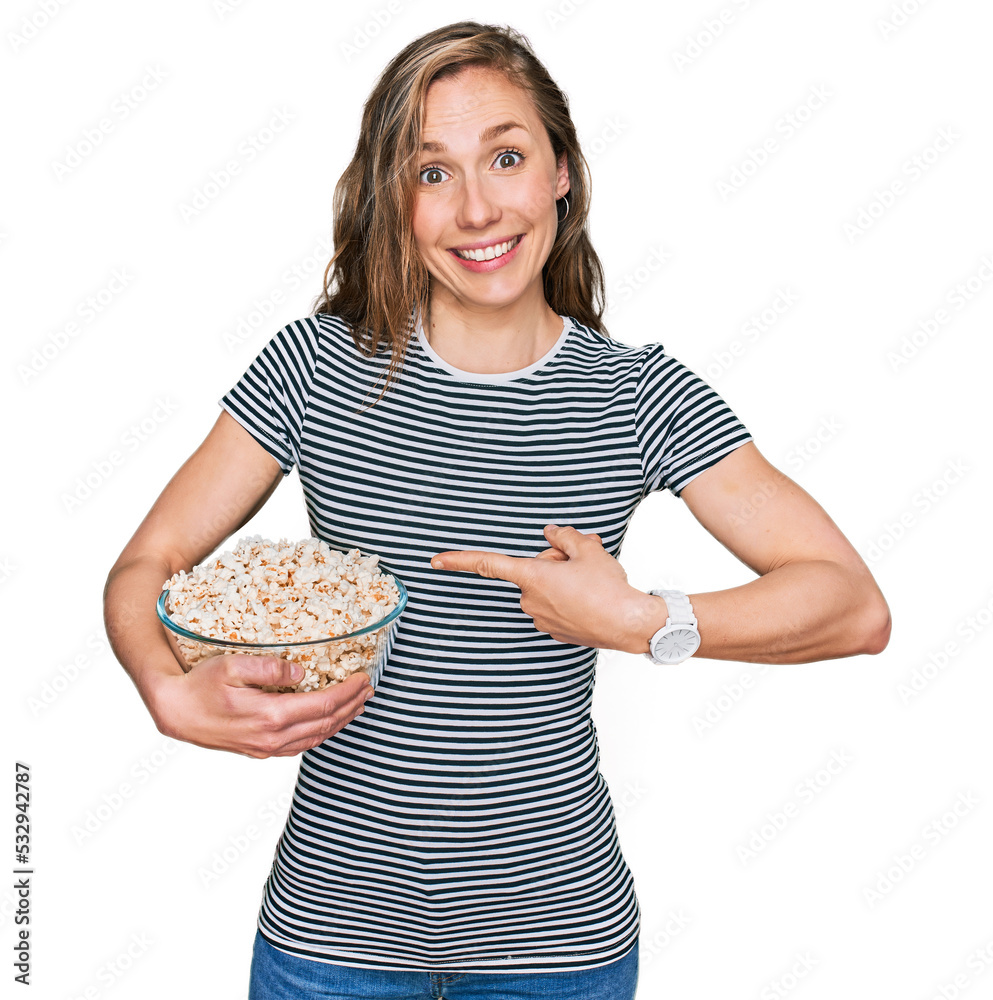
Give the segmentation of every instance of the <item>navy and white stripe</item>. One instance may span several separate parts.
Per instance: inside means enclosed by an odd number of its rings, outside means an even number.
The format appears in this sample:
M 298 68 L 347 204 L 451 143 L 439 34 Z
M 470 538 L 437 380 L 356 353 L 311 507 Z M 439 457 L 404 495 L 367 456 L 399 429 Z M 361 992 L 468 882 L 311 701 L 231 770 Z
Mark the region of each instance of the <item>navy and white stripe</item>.
M 221 404 L 288 470 L 297 465 L 314 535 L 337 547 L 380 553 L 382 566 L 404 580 L 410 595 L 389 663 L 366 711 L 337 735 L 303 755 L 290 813 L 265 887 L 258 927 L 273 946 L 304 957 L 367 968 L 481 971 L 567 971 L 603 965 L 622 957 L 638 940 L 639 909 L 630 873 L 619 849 L 609 792 L 599 772 L 597 738 L 590 716 L 596 650 L 560 643 L 535 629 L 511 583 L 429 568 L 430 556 L 447 549 L 484 549 L 531 557 L 548 546 L 541 531 L 550 522 L 598 533 L 616 557 L 632 512 L 648 492 L 666 487 L 677 496 L 686 483 L 751 437 L 718 394 L 657 345 L 624 346 L 563 316 L 563 335 L 545 357 L 523 371 L 483 377 L 460 372 L 438 358 L 419 330 L 410 346 L 400 379 L 373 407 L 390 356 L 359 355 L 343 322 L 319 314 L 289 324 L 279 331 Z

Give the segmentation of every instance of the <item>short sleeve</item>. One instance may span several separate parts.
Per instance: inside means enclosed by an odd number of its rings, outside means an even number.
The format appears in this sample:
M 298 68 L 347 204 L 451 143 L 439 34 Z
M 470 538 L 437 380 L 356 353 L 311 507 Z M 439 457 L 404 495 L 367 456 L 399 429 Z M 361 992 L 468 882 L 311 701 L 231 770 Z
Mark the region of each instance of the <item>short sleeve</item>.
M 219 402 L 277 461 L 285 476 L 300 460 L 300 439 L 316 364 L 320 329 L 315 319 L 309 318 L 290 323 L 273 337 L 234 386 Z
M 696 374 L 665 352 L 662 345 L 653 345 L 645 356 L 638 380 L 635 410 L 636 432 L 641 452 L 645 494 L 666 488 L 678 497 L 689 482 L 729 453 L 753 438 L 722 397 Z

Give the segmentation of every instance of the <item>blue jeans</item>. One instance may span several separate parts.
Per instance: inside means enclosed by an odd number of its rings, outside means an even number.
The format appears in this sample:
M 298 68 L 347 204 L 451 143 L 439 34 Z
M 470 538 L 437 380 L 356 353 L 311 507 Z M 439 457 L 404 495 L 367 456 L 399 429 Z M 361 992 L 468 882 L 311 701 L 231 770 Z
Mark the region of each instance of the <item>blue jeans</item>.
M 638 948 L 637 944 L 622 958 L 609 965 L 575 972 L 525 972 L 492 974 L 467 972 L 387 971 L 340 966 L 289 955 L 273 947 L 257 931 L 252 958 L 249 1000 L 417 1000 L 480 1000 L 487 997 L 511 1000 L 634 1000 L 638 974 Z

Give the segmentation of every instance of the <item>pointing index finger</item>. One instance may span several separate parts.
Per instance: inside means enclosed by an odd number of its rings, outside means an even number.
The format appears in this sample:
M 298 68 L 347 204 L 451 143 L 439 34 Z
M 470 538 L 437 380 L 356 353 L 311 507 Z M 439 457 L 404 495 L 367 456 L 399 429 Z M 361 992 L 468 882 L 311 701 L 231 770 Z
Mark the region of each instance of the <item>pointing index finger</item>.
M 473 550 L 456 550 L 439 553 L 431 559 L 431 568 L 462 572 L 472 572 L 484 577 L 501 579 L 518 584 L 520 577 L 519 564 L 528 562 L 528 560 L 493 552 Z

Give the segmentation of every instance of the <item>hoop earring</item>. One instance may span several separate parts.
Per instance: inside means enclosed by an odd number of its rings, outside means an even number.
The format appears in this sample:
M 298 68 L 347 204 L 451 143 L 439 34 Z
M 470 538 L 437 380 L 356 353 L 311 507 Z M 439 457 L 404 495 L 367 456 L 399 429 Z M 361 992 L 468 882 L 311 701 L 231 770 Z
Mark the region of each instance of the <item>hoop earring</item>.
M 567 195 L 563 195 L 563 197 L 556 202 L 557 214 L 558 222 L 562 222 L 568 217 L 570 205 Z M 564 214 L 558 215 L 558 205 L 564 203 L 565 207 Z

